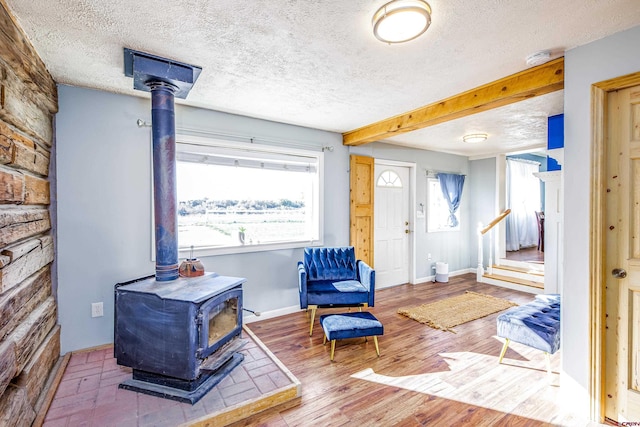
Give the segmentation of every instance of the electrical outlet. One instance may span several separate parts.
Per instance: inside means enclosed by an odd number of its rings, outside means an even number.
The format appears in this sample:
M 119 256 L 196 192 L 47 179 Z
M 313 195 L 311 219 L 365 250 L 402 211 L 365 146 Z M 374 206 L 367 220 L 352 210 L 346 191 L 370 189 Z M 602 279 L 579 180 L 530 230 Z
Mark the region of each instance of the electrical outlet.
M 431 254 L 432 253 L 428 253 L 427 260 L 430 261 L 432 259 Z
M 99 302 L 95 303 L 91 303 L 91 317 L 101 317 L 104 315 L 103 310 L 103 302 Z

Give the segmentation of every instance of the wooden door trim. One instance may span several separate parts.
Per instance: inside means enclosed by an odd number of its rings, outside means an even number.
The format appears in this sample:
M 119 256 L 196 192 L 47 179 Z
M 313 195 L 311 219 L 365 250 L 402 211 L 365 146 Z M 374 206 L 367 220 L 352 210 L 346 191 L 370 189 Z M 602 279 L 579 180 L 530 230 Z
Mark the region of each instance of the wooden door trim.
M 373 234 L 374 206 L 374 171 L 375 159 L 372 157 L 350 154 L 350 245 L 355 247 L 356 258 L 363 261 L 374 269 L 374 238 Z M 366 165 L 369 169 L 367 178 L 369 188 L 366 189 L 368 197 L 368 203 L 359 203 L 360 196 L 356 192 L 364 189 L 358 184 L 357 174 L 358 164 Z M 358 229 L 358 220 L 361 218 L 368 218 L 368 229 L 362 230 Z
M 607 131 L 607 111 L 608 93 L 634 86 L 640 85 L 640 71 L 593 84 L 591 88 L 591 154 L 590 207 L 590 246 L 589 265 L 591 265 L 589 283 L 590 309 L 590 378 L 589 385 L 590 407 L 590 419 L 604 422 L 604 385 L 606 364 L 604 360 L 605 330 L 605 263 L 606 259 L 604 223 L 606 176 L 606 160 L 605 156 Z

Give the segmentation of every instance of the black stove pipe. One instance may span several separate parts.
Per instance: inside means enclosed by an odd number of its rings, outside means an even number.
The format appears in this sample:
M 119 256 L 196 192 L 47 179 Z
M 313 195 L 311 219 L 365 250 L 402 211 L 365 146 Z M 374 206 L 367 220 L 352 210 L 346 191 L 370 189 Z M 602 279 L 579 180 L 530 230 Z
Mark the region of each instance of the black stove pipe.
M 153 168 L 154 194 L 155 241 L 156 253 L 156 281 L 169 281 L 177 279 L 179 275 L 177 232 L 177 200 L 176 177 L 175 128 L 174 96 L 175 86 L 165 82 L 160 81 L 147 83 L 151 91 L 152 109 Z

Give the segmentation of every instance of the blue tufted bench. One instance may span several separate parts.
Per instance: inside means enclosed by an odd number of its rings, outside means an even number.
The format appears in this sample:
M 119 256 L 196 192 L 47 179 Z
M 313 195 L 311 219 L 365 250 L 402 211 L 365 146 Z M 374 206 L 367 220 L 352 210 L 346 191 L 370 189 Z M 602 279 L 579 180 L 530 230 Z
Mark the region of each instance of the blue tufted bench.
M 334 361 L 335 343 L 337 339 L 342 339 L 364 337 L 373 336 L 377 355 L 380 356 L 377 335 L 383 335 L 383 326 L 379 320 L 372 314 L 368 312 L 351 312 L 353 313 L 331 314 L 320 316 L 320 324 L 324 331 L 323 345 L 327 340 L 331 341 L 331 349 L 330 360 Z
M 551 373 L 550 362 L 550 354 L 554 354 L 560 347 L 560 295 L 556 294 L 536 295 L 535 300 L 524 305 L 512 308 L 497 317 L 497 335 L 505 339 L 498 363 L 501 363 L 511 340 L 512 341 L 529 346 L 545 352 L 548 373 Z

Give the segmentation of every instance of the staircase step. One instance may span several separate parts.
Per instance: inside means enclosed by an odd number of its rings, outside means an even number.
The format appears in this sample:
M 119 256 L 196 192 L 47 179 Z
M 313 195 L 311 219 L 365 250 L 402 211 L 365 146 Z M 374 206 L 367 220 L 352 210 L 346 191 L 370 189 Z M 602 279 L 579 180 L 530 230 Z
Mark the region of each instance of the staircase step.
M 494 270 L 497 269 L 505 270 L 537 276 L 544 277 L 544 271 L 538 270 L 536 269 L 519 267 L 504 265 L 495 265 L 494 263 L 493 268 Z
M 530 280 L 513 277 L 494 274 L 485 274 L 484 277 L 496 280 L 498 280 L 521 285 L 528 286 L 540 289 L 544 289 L 544 283 L 542 283 Z
M 520 261 L 511 260 L 503 258 L 498 261 L 499 266 L 502 267 L 507 266 L 511 267 L 528 269 L 537 271 L 544 272 L 544 263 L 535 263 Z

